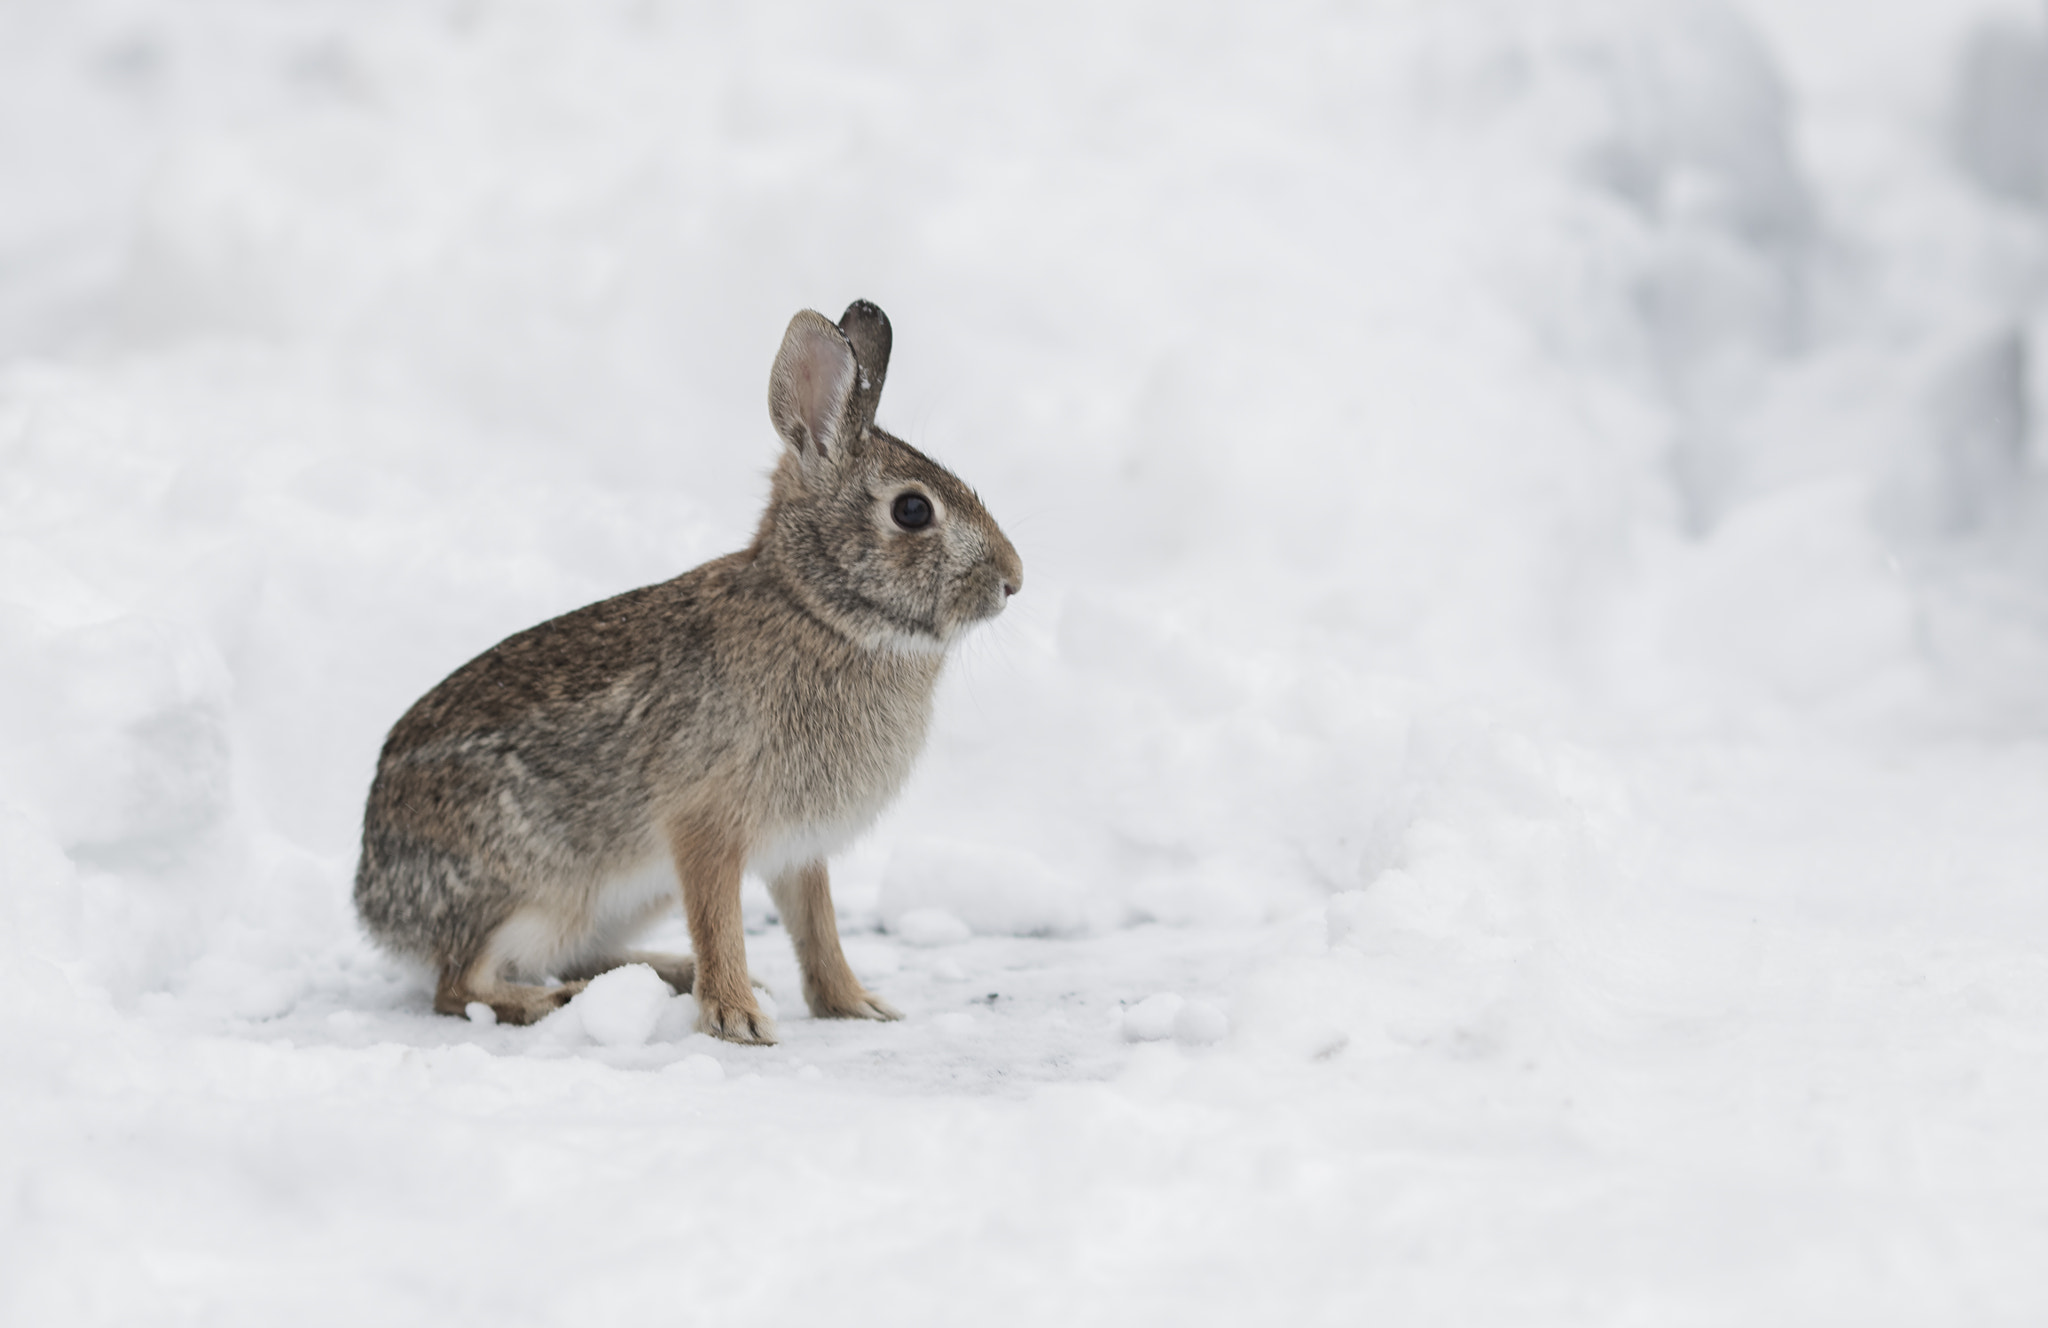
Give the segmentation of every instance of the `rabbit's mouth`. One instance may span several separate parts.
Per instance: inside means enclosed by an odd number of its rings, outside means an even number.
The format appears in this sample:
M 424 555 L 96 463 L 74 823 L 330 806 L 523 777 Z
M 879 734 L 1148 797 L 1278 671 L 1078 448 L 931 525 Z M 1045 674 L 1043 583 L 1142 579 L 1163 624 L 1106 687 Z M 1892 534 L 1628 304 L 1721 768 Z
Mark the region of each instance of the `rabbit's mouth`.
M 1009 599 L 1016 591 L 1016 583 L 992 569 L 979 569 L 966 579 L 955 601 L 953 634 L 1000 615 L 1007 606 Z
M 988 551 L 985 558 L 963 576 L 955 599 L 956 611 L 962 627 L 997 617 L 1007 608 L 1009 600 L 1021 589 L 1023 580 L 1021 560 L 1000 532 L 996 532 L 992 541 L 996 546 Z
M 1011 593 L 999 579 L 968 578 L 934 622 L 919 622 L 914 625 L 901 620 L 893 620 L 879 630 L 873 644 L 904 654 L 942 654 L 969 629 L 1001 614 Z

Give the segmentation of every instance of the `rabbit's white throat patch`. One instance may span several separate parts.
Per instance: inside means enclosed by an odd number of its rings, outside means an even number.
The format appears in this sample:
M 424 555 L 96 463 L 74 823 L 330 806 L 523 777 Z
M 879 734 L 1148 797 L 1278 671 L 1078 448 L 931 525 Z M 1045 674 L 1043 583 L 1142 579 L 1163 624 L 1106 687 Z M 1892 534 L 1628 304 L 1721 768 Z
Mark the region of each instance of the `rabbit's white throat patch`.
M 950 641 L 939 636 L 885 629 L 877 632 L 866 644 L 867 648 L 908 655 L 943 656 L 950 646 Z

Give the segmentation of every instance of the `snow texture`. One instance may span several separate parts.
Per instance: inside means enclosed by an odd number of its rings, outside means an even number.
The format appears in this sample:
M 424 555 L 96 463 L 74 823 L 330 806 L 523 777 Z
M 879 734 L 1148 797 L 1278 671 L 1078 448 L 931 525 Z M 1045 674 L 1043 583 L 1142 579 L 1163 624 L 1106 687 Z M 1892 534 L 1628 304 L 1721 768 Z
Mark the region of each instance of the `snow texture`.
M 1354 5 L 808 3 L 83 0 L 0 6 L 0 961 L 0 1322 L 11 1324 L 887 1323 L 2031 1324 L 2048 1311 L 2048 12 L 2019 0 L 1380 0 Z M 432 1015 L 427 979 L 368 946 L 348 904 L 361 803 L 384 731 L 420 692 L 507 633 L 742 545 L 775 453 L 762 393 L 784 322 L 864 296 L 889 310 L 897 342 L 880 418 L 975 484 L 1029 566 L 1026 590 L 950 664 L 928 752 L 903 799 L 833 870 L 849 958 L 903 1022 L 814 1021 L 764 890 L 747 887 L 750 963 L 780 999 L 778 1047 L 716 1043 L 647 968 L 620 969 L 534 1028 Z
M 671 1002 L 681 999 L 693 1007 L 695 1002 L 680 997 L 645 964 L 632 964 L 599 975 L 560 1012 L 549 1019 L 575 1020 L 594 1041 L 610 1049 L 645 1045 L 654 1034 Z M 695 1008 L 691 1008 L 687 1017 L 675 1021 L 685 1031 L 695 1026 Z

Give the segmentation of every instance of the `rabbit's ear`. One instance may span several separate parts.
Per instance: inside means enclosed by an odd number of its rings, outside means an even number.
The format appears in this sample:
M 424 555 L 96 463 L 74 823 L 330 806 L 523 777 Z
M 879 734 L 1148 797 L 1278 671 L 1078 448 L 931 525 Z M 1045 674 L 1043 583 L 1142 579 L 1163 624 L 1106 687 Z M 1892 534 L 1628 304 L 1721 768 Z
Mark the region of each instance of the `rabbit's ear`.
M 855 300 L 843 313 L 837 325 L 853 347 L 857 368 L 857 382 L 847 410 L 847 425 L 852 438 L 873 424 L 878 400 L 885 381 L 892 345 L 891 325 L 883 311 L 870 301 Z
M 807 478 L 820 479 L 836 466 L 847 439 L 848 403 L 856 387 L 857 369 L 854 351 L 845 334 L 817 312 L 805 309 L 791 319 L 772 370 L 769 394 L 770 416 L 779 435 L 795 454 Z

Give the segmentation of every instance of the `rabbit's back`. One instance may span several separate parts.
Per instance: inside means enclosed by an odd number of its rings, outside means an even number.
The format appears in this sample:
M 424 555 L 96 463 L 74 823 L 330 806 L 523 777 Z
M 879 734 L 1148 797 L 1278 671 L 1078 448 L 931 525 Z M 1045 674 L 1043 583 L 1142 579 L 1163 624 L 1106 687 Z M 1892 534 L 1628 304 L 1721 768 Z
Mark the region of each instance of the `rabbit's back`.
M 702 659 L 709 626 L 705 612 L 705 583 L 717 564 L 708 564 L 673 580 L 624 592 L 516 633 L 469 661 L 421 697 L 392 728 L 383 751 L 383 764 L 437 753 L 472 738 L 501 735 L 537 725 L 572 729 L 575 737 L 601 738 L 617 702 L 654 695 L 648 684 L 664 665 Z

